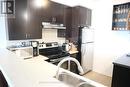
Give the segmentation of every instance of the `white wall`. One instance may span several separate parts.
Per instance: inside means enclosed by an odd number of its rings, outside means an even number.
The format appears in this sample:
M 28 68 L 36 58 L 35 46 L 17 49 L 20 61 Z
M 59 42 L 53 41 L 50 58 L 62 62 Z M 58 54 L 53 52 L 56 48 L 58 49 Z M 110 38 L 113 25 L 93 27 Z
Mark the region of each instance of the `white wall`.
M 5 20 L 4 16 L 0 15 L 0 48 L 5 48 L 6 46 L 6 33 L 5 24 Z
M 98 0 L 98 1 L 94 7 L 95 7 L 93 11 L 93 17 L 92 24 L 95 29 L 95 44 L 94 61 L 93 70 L 97 72 L 101 73 L 105 75 L 112 76 L 112 71 L 113 67 L 112 62 L 116 59 L 122 55 L 130 52 L 130 31 L 112 31 L 112 14 L 113 4 L 118 3 L 122 3 L 117 0 L 115 0 L 115 2 L 111 0 Z M 121 0 L 123 2 L 127 0 Z
M 42 33 L 42 37 L 44 42 L 59 42 L 60 44 L 65 43 L 65 38 L 61 38 L 57 37 L 57 29 L 43 29 Z

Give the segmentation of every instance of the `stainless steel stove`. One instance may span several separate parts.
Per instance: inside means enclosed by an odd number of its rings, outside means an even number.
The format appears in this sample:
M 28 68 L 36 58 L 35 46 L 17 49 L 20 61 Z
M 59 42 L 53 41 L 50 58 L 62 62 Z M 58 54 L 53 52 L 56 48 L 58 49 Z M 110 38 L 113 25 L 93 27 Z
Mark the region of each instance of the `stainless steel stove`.
M 69 53 L 65 51 L 64 51 L 62 47 L 58 46 L 58 43 L 57 42 L 54 42 L 50 43 L 43 43 L 39 44 L 39 54 L 45 56 L 49 58 L 50 59 L 44 60 L 49 62 L 56 65 L 63 59 L 68 56 L 69 56 Z
M 53 64 L 57 65 L 61 60 L 71 55 L 67 52 L 65 51 L 64 51 L 62 47 L 58 46 L 58 43 L 57 42 L 53 42 L 51 43 L 40 43 L 39 46 L 39 54 L 45 56 L 49 58 L 50 59 L 44 60 L 46 61 Z M 71 67 L 70 71 L 75 72 L 73 73 L 79 74 L 77 67 L 77 66 L 72 60 L 71 62 L 71 66 L 69 67 Z M 65 69 L 68 69 L 68 62 L 66 62 L 62 64 L 61 67 Z

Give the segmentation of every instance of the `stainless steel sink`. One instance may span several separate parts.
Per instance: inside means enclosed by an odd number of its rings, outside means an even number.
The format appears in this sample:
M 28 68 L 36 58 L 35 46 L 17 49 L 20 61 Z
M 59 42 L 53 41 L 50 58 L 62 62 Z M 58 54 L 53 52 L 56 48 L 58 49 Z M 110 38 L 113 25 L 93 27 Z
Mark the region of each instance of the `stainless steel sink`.
M 96 87 L 94 86 L 93 86 L 86 82 L 84 82 L 80 83 L 77 87 Z
M 58 79 L 60 81 L 70 86 L 71 87 L 96 87 L 92 85 L 81 79 L 77 78 L 76 77 L 65 72 L 63 72 L 59 74 Z

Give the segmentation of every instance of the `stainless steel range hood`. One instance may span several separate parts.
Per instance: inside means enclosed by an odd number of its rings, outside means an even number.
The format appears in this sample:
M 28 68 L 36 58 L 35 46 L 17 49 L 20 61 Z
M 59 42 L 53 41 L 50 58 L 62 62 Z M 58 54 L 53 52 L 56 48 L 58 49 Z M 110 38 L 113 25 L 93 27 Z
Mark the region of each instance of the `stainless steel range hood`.
M 43 29 L 66 29 L 65 25 L 64 27 L 63 24 L 52 24 L 48 22 L 43 22 L 42 21 Z

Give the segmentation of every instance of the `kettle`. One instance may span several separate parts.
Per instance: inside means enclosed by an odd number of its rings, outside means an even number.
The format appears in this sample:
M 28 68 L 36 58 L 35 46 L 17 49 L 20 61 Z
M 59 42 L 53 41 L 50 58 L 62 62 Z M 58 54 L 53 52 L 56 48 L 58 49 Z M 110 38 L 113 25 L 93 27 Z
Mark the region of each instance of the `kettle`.
M 70 51 L 71 47 L 71 44 L 67 43 L 63 43 L 62 48 L 64 49 L 62 50 L 69 51 Z

